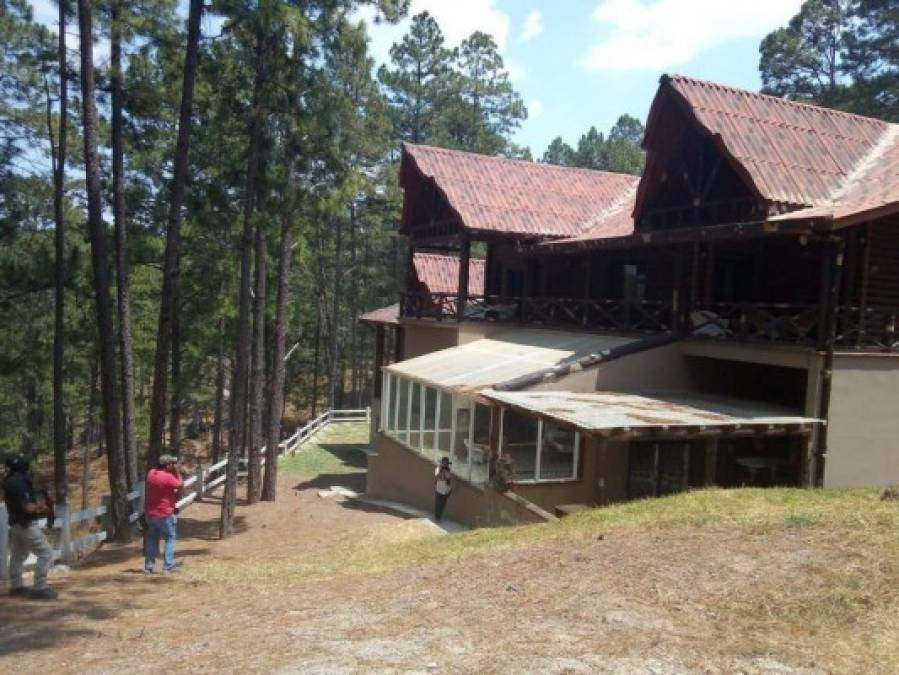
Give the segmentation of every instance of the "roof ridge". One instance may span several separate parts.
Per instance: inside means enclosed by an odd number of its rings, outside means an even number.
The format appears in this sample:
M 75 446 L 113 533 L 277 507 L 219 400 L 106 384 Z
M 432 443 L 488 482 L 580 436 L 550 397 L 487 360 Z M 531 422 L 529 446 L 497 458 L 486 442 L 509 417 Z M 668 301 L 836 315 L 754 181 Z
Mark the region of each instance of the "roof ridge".
M 623 192 L 602 210 L 577 227 L 579 234 L 583 234 L 588 232 L 608 217 L 620 211 L 627 206 L 629 202 L 633 203 L 639 184 L 639 180 Z
M 873 117 L 813 104 L 733 86 L 682 74 L 673 73 L 663 75 L 662 80 L 680 81 L 694 84 L 710 86 L 733 93 L 764 99 L 799 108 L 803 108 L 822 113 L 828 113 L 846 117 L 850 117 L 888 126 L 899 126 L 893 123 Z
M 546 169 L 573 172 L 578 172 L 619 177 L 640 178 L 628 173 L 564 165 L 532 160 L 493 155 L 426 144 L 418 144 L 404 141 L 401 146 L 422 149 L 429 151 L 436 151 L 442 153 L 465 156 L 485 160 L 531 165 L 542 170 Z
M 830 202 L 834 204 L 845 196 L 871 169 L 875 168 L 876 162 L 899 141 L 899 125 L 889 124 L 881 136 L 868 152 L 844 178 L 841 184 L 830 197 Z

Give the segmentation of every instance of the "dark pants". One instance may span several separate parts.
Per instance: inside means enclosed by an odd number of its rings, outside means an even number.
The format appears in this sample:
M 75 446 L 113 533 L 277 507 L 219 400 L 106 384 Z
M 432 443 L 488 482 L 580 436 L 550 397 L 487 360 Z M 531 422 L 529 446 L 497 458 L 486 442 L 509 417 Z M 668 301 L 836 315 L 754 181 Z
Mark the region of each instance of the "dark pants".
M 442 518 L 449 495 L 447 493 L 446 495 L 435 492 L 435 520 L 439 522 Z

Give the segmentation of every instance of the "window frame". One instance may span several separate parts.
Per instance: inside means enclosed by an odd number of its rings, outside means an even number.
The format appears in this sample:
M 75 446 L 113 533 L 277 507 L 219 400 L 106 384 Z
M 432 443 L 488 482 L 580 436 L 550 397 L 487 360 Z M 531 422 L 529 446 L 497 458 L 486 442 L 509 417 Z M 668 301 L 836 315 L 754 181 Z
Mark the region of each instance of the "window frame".
M 581 481 L 579 474 L 580 469 L 581 433 L 574 428 L 574 440 L 572 472 L 571 477 L 559 478 L 541 478 L 541 457 L 542 453 L 544 420 L 536 417 L 537 425 L 537 437 L 535 445 L 534 479 L 517 480 L 513 479 L 513 483 L 522 485 L 537 484 L 570 483 Z M 502 408 L 500 419 L 499 452 L 500 457 L 505 457 L 505 435 L 504 435 L 506 408 Z M 553 422 L 557 427 L 559 423 Z

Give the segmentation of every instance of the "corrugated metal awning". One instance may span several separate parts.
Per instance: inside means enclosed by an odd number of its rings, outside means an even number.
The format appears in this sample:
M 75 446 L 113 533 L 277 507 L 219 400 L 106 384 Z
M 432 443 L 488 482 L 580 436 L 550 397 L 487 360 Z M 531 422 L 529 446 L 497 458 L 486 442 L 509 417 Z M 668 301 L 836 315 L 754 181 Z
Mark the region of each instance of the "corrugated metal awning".
M 535 329 L 517 329 L 507 331 L 463 345 L 442 350 L 393 364 L 385 368 L 389 372 L 422 382 L 443 390 L 461 392 L 473 392 L 541 371 L 564 370 L 591 356 L 598 355 L 611 349 L 639 341 L 638 338 Z
M 682 432 L 687 431 L 717 433 L 745 431 L 755 433 L 795 433 L 809 430 L 821 420 L 803 416 L 788 408 L 759 402 L 712 395 L 691 391 L 632 393 L 605 391 L 578 393 L 559 391 L 537 391 L 515 392 L 492 391 L 484 393 L 485 398 L 525 413 L 557 421 L 585 432 L 608 436 L 633 436 Z

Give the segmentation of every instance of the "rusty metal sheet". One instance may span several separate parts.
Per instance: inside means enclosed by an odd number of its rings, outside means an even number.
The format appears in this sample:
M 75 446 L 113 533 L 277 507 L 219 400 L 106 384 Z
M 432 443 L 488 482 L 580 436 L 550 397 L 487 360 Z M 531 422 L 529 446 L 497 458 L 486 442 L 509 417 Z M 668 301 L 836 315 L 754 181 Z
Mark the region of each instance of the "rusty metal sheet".
M 791 409 L 763 403 L 690 391 L 631 393 L 608 391 L 581 393 L 558 391 L 526 391 L 522 392 L 486 391 L 481 393 L 486 399 L 557 420 L 585 431 L 632 430 L 652 428 L 705 427 L 790 426 L 819 424 L 820 420 L 802 415 Z
M 471 393 L 509 380 L 556 367 L 564 367 L 587 357 L 639 339 L 635 338 L 542 329 L 521 329 L 506 331 L 462 345 L 434 352 L 387 366 L 389 372 L 420 381 L 440 389 L 462 393 Z

